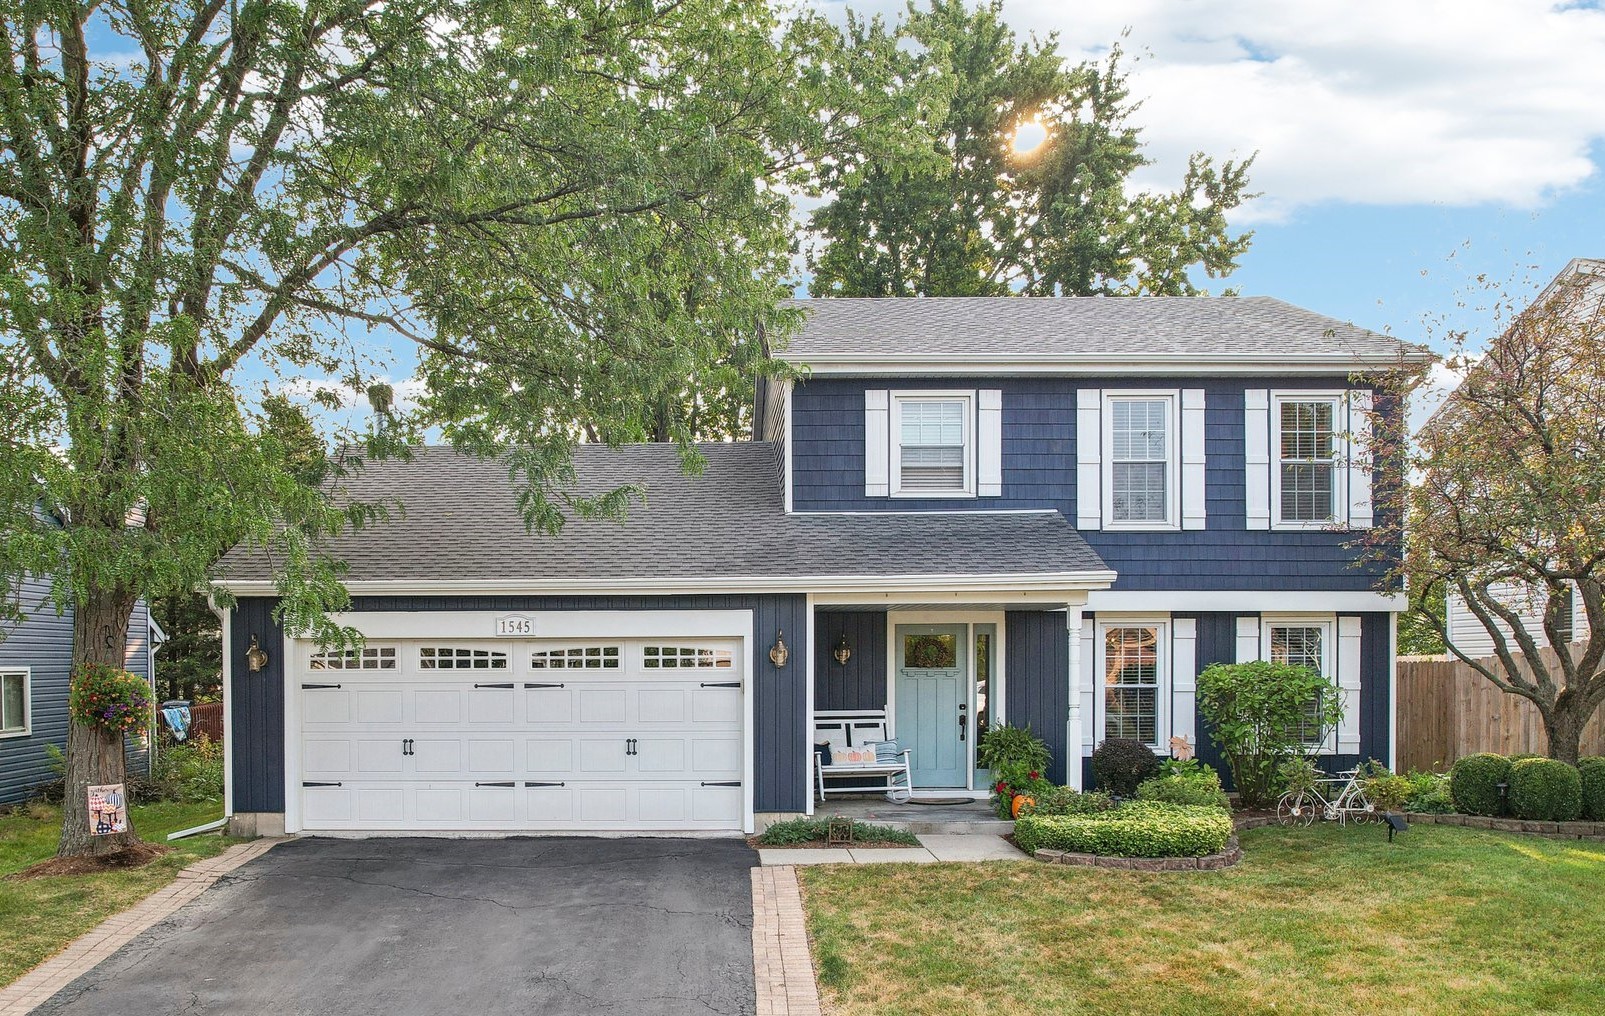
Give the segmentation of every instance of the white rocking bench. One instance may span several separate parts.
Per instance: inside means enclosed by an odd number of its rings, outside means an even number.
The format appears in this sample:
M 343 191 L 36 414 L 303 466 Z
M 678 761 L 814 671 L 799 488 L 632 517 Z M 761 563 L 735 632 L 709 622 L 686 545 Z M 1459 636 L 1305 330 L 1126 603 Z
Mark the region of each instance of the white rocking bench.
M 828 789 L 837 793 L 885 792 L 888 799 L 902 804 L 912 797 L 910 750 L 897 747 L 887 736 L 887 719 L 884 711 L 822 711 L 815 714 L 813 741 L 816 745 L 829 744 L 830 756 L 825 756 L 816 747 L 814 754 L 815 782 L 819 800 L 823 802 L 827 795 L 827 778 L 834 780 Z M 868 754 L 871 760 L 847 761 L 853 754 Z M 852 779 L 851 785 L 843 785 L 842 779 Z

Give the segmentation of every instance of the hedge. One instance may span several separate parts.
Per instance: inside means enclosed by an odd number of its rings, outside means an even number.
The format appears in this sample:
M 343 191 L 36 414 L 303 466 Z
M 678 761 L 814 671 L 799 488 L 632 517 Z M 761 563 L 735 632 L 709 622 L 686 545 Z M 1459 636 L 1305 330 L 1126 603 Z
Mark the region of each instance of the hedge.
M 1595 756 L 1580 759 L 1578 766 L 1583 804 L 1583 813 L 1585 818 L 1595 821 L 1605 821 L 1605 757 Z
M 1518 818 L 1537 821 L 1574 821 L 1582 813 L 1582 789 L 1578 770 L 1565 762 L 1538 757 L 1520 759 L 1512 765 L 1508 798 L 1511 810 Z
M 1196 774 L 1161 776 L 1143 782 L 1137 789 L 1136 797 L 1140 800 L 1174 804 L 1229 809 L 1229 801 L 1222 787 L 1217 773 L 1212 768 L 1206 772 Z
M 1216 808 L 1138 801 L 1095 815 L 1024 815 L 1016 822 L 1014 832 L 1016 843 L 1027 852 L 1046 849 L 1124 857 L 1193 857 L 1222 852 L 1234 830 L 1229 814 Z
M 1482 753 L 1463 757 L 1455 762 L 1450 773 L 1450 793 L 1456 810 L 1463 814 L 1490 816 L 1502 815 L 1504 803 L 1498 785 L 1509 782 L 1512 767 L 1509 759 L 1497 754 Z

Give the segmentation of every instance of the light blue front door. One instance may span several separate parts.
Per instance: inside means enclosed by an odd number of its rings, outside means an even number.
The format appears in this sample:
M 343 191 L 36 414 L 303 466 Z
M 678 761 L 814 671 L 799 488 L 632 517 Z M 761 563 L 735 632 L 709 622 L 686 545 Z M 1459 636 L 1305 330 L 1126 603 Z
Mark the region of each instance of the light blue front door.
M 968 664 L 967 627 L 963 625 L 898 625 L 895 632 L 896 656 L 895 722 L 897 739 L 903 747 L 911 750 L 912 780 L 916 788 L 966 788 L 969 764 L 968 727 Z

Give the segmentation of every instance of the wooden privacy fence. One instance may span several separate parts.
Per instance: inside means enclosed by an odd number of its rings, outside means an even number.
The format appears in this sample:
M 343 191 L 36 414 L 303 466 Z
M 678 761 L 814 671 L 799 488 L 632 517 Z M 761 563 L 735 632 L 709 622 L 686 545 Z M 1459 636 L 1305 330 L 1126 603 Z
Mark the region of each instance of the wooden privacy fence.
M 224 736 L 223 727 L 223 703 L 205 703 L 191 707 L 191 715 L 190 738 L 203 734 L 215 742 L 221 742 Z
M 1548 754 L 1547 740 L 1537 708 L 1525 699 L 1503 692 L 1468 665 L 1456 660 L 1401 659 L 1397 665 L 1398 771 L 1418 769 L 1444 771 L 1459 757 L 1480 752 Z M 1605 713 L 1596 713 L 1584 730 L 1581 746 L 1582 755 L 1605 755 Z M 1553 649 L 1543 650 L 1549 664 L 1556 663 Z

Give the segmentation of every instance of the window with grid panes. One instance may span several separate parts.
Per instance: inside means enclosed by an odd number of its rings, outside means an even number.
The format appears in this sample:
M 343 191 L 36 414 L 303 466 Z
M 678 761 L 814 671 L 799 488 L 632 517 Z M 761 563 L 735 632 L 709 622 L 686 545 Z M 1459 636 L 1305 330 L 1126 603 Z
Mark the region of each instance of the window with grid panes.
M 1118 398 L 1110 401 L 1110 471 L 1112 522 L 1164 523 L 1170 520 L 1170 453 L 1171 437 L 1168 432 L 1171 413 L 1170 402 L 1165 399 Z
M 1279 519 L 1283 522 L 1323 523 L 1335 518 L 1336 442 L 1337 402 L 1333 398 L 1315 399 L 1283 399 L 1278 404 Z
M 1326 678 L 1325 647 L 1326 629 L 1323 625 L 1274 625 L 1269 628 L 1270 662 L 1305 667 Z M 1299 739 L 1307 745 L 1314 746 L 1320 744 L 1323 732 L 1319 724 L 1320 701 L 1317 697 L 1305 706 L 1305 719 L 1299 730 Z
M 968 425 L 969 401 L 965 399 L 906 398 L 898 400 L 900 420 L 898 439 L 899 492 L 964 493 L 968 491 Z
M 1108 627 L 1104 629 L 1105 710 L 1104 737 L 1134 739 L 1149 745 L 1157 745 L 1159 740 L 1160 648 L 1159 629 L 1153 625 Z

